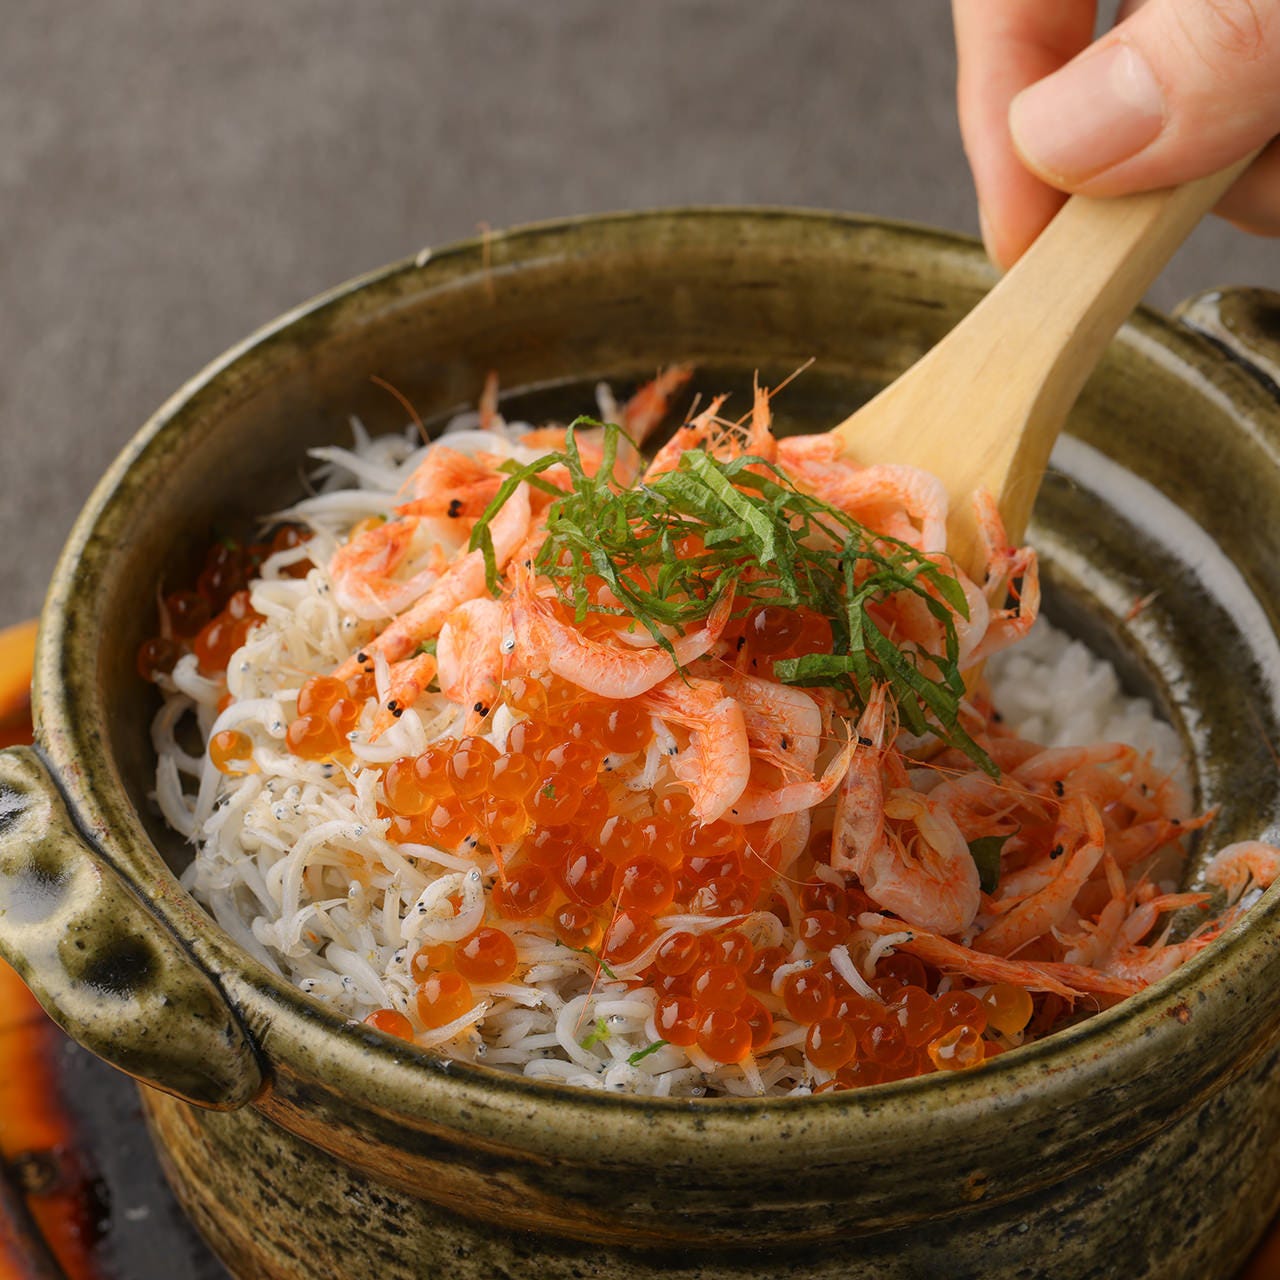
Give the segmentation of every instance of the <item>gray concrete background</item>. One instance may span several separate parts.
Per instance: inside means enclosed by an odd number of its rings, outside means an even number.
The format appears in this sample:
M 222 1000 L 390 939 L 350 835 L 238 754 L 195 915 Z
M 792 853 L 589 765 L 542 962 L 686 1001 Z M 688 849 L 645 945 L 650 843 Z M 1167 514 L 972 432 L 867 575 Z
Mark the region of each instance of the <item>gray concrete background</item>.
M 97 476 L 151 411 L 205 362 L 278 312 L 346 278 L 429 245 L 536 218 L 685 203 L 783 203 L 862 211 L 976 232 L 974 206 L 953 112 L 954 70 L 948 6 L 940 0 L 472 0 L 182 0 L 0 0 L 0 547 L 0 625 L 36 612 L 59 546 Z M 1215 224 L 1204 225 L 1156 287 L 1152 300 L 1166 307 L 1194 290 L 1232 283 L 1280 285 L 1280 248 Z

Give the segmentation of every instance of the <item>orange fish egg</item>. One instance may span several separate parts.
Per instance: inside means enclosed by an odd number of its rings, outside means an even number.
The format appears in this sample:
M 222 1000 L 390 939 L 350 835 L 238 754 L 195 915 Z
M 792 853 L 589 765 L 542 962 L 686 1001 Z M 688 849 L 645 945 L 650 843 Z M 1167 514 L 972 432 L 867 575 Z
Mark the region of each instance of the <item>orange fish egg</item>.
M 234 730 L 225 730 L 216 734 L 210 739 L 209 748 L 210 759 L 218 771 L 230 776 L 240 776 L 253 770 L 253 741 L 247 734 Z
M 384 1033 L 406 1040 L 413 1040 L 413 1028 L 408 1018 L 398 1011 L 384 1008 L 373 1011 L 364 1019 L 365 1023 Z
M 469 983 L 459 973 L 447 971 L 431 975 L 419 985 L 416 995 L 416 1003 L 419 1016 L 425 1027 L 432 1029 L 444 1026 L 456 1020 L 471 1009 L 475 1003 Z
M 1034 1006 L 1030 994 L 1021 988 L 1007 984 L 999 983 L 990 987 L 981 999 L 989 1027 L 1004 1035 L 1014 1035 L 1023 1031 L 1032 1016 Z
M 508 934 L 497 928 L 483 927 L 456 945 L 454 961 L 457 972 L 471 982 L 496 983 L 509 981 L 517 966 L 517 951 L 514 943 Z
M 752 1052 L 752 1028 L 745 1019 L 732 1012 L 724 1010 L 715 1010 L 705 1015 L 698 1024 L 696 1039 L 698 1047 L 709 1057 L 719 1062 L 729 1064 L 740 1062 Z

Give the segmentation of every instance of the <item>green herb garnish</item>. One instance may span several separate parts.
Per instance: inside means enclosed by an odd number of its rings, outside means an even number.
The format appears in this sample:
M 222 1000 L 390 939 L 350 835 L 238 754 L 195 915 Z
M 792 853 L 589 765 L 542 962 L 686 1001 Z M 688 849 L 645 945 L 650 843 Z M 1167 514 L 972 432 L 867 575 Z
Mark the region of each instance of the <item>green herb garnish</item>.
M 589 946 L 579 947 L 567 947 L 571 950 L 586 955 L 595 961 L 600 970 L 611 980 L 616 979 L 616 975 L 607 963 Z M 567 945 L 557 940 L 557 945 Z
M 652 1043 L 628 1056 L 627 1061 L 629 1065 L 635 1065 L 647 1057 L 655 1053 L 661 1048 L 665 1046 L 668 1042 L 662 1039 L 660 1039 Z
M 610 1034 L 605 1017 L 599 1017 L 593 1029 L 581 1042 L 583 1048 L 588 1049 L 609 1039 Z
M 998 768 L 959 723 L 960 705 L 965 693 L 954 614 L 969 617 L 962 586 L 909 544 L 871 531 L 832 505 L 797 489 L 778 467 L 750 454 L 725 462 L 697 449 L 684 453 L 676 469 L 626 488 L 613 478 L 622 430 L 582 417 L 568 428 L 565 449 L 525 465 L 506 464 L 510 474 L 474 528 L 470 546 L 484 553 L 490 591 L 500 588 L 489 523 L 522 481 L 556 495 L 546 514 L 547 535 L 532 564 L 538 575 L 550 579 L 579 622 L 590 612 L 630 615 L 669 653 L 674 650 L 663 628 L 688 628 L 705 619 L 725 591 L 733 592 L 737 617 L 762 604 L 806 609 L 827 619 L 832 627 L 832 652 L 776 661 L 773 676 L 786 684 L 841 688 L 861 708 L 876 684 L 887 684 L 904 726 L 917 735 L 929 732 L 960 749 L 994 777 Z M 875 625 L 875 605 L 902 591 L 914 594 L 941 625 L 945 649 L 939 655 L 897 645 Z M 575 435 L 582 428 L 603 429 L 604 459 L 595 476 L 587 474 Z M 602 579 L 620 603 L 607 607 L 591 600 L 589 582 Z M 541 474 L 553 466 L 564 466 L 572 484 L 567 492 L 550 484 Z
M 1007 836 L 993 836 L 977 838 L 968 842 L 968 846 L 979 873 L 981 891 L 988 894 L 994 893 L 998 887 L 1001 867 L 1001 857 L 1003 846 L 1014 832 Z

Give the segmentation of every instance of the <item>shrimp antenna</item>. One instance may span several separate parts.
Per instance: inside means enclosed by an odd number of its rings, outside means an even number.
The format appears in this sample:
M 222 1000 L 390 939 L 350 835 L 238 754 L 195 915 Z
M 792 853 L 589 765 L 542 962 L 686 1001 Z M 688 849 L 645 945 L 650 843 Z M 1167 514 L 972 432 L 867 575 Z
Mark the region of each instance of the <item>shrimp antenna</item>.
M 798 366 L 794 371 L 785 378 L 769 392 L 770 397 L 775 396 L 793 381 L 812 366 L 816 361 L 816 357 L 811 357 Z
M 416 409 L 409 399 L 397 388 L 386 380 L 376 375 L 370 375 L 368 380 L 390 393 L 407 412 L 412 422 L 418 430 L 424 444 L 431 444 L 430 438 L 422 420 Z
M 808 369 L 816 362 L 816 357 L 810 357 L 795 369 L 773 388 L 766 390 L 766 395 L 770 400 Z M 732 425 L 740 426 L 750 414 L 750 409 Z M 758 386 L 758 369 L 753 380 L 754 385 Z

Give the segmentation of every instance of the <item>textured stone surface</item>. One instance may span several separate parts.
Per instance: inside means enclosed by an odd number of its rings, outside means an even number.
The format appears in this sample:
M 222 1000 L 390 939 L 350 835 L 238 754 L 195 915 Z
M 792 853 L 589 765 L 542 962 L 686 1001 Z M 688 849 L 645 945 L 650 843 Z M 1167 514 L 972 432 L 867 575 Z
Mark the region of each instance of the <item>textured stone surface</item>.
M 255 327 L 319 290 L 424 246 L 472 234 L 481 220 L 496 227 L 563 214 L 687 203 L 785 203 L 870 212 L 974 232 L 977 224 L 952 106 L 954 75 L 948 6 L 919 0 L 890 6 L 862 0 L 653 0 L 626 6 L 598 0 L 375 0 L 258 0 L 251 5 L 104 0 L 63 12 L 34 0 L 8 0 L 0 49 L 0 538 L 0 625 L 33 613 L 70 524 L 97 477 L 140 423 L 192 373 Z M 1222 283 L 1280 286 L 1280 250 L 1219 225 L 1204 226 L 1154 291 L 1159 305 Z

